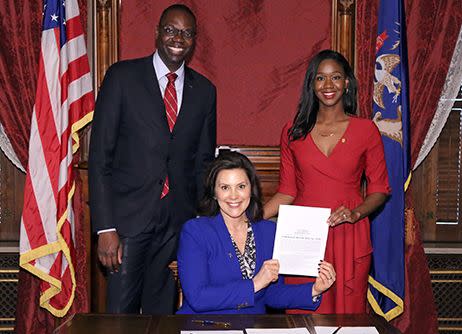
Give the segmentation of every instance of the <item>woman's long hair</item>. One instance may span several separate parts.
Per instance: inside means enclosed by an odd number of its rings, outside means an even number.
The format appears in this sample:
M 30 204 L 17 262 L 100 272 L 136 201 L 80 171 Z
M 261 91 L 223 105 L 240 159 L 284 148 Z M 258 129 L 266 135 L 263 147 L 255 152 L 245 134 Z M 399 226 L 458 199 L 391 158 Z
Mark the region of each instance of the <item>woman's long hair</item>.
M 261 197 L 261 187 L 254 167 L 251 161 L 243 154 L 235 152 L 223 152 L 211 163 L 206 174 L 204 188 L 204 194 L 199 204 L 198 210 L 198 214 L 204 216 L 213 216 L 219 213 L 220 208 L 216 199 L 215 198 L 215 190 L 216 180 L 219 172 L 223 170 L 238 169 L 244 170 L 249 180 L 251 189 L 251 196 L 249 205 L 246 211 L 247 218 L 252 222 L 255 222 L 261 220 L 263 216 L 263 207 Z
M 348 81 L 348 86 L 342 96 L 344 110 L 346 114 L 355 115 L 357 107 L 357 82 L 352 69 L 345 57 L 336 51 L 330 50 L 323 50 L 313 57 L 308 66 L 305 77 L 297 113 L 294 118 L 292 126 L 288 131 L 289 141 L 294 141 L 301 138 L 305 138 L 315 125 L 319 108 L 319 101 L 314 91 L 314 84 L 319 65 L 323 61 L 327 59 L 331 59 L 337 62 L 342 68 Z

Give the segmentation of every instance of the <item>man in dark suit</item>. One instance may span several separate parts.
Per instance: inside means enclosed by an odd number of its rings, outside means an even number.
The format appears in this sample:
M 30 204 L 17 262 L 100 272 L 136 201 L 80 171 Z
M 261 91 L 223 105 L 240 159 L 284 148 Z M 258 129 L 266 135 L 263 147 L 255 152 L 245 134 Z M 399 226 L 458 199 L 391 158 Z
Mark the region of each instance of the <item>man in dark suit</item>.
M 177 237 L 182 224 L 195 215 L 195 206 L 201 190 L 204 170 L 213 157 L 216 144 L 216 89 L 209 80 L 186 66 L 184 61 L 194 47 L 196 28 L 196 19 L 190 9 L 183 5 L 173 5 L 163 11 L 156 32 L 156 52 L 148 57 L 118 62 L 108 69 L 97 100 L 90 143 L 89 178 L 91 216 L 94 231 L 98 233 L 98 257 L 108 271 L 108 290 L 107 311 L 111 313 L 138 313 L 141 307 L 143 314 L 171 314 L 175 309 L 175 283 L 168 265 L 176 257 Z

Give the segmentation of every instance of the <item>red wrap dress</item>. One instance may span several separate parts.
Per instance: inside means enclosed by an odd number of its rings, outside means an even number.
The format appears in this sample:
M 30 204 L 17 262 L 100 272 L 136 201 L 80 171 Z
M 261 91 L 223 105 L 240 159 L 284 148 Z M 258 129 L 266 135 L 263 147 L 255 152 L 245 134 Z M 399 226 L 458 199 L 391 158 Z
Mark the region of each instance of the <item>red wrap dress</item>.
M 388 175 L 384 155 L 383 145 L 379 131 L 372 121 L 356 117 L 350 117 L 348 126 L 329 156 L 321 152 L 309 133 L 305 139 L 297 140 L 289 143 L 287 133 L 292 123 L 286 124 L 281 135 L 281 163 L 279 192 L 295 197 L 293 205 L 298 205 L 330 208 L 334 210 L 343 204 L 351 210 L 363 202 L 361 183 L 362 175 L 365 175 L 367 182 L 366 194 L 377 193 L 389 193 Z M 372 247 L 371 243 L 369 219 L 365 218 L 353 224 L 345 223 L 329 228 L 328 240 L 324 259 L 333 264 L 337 275 L 336 283 L 323 295 L 322 304 L 315 313 L 365 313 L 367 282 L 371 259 Z M 296 284 L 314 281 L 314 278 L 300 277 L 286 277 L 286 284 Z M 288 313 L 308 313 L 302 310 L 288 310 Z M 305 221 L 309 225 L 309 216 Z

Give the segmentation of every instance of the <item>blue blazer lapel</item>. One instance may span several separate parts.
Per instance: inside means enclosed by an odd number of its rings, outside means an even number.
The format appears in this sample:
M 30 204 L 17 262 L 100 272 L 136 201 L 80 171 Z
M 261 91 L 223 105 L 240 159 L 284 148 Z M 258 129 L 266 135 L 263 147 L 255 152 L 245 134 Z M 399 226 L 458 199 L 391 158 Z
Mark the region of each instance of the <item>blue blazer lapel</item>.
M 229 261 L 230 267 L 234 274 L 235 275 L 241 275 L 240 265 L 232 242 L 231 237 L 221 214 L 218 214 L 215 218 L 218 228 L 219 234 L 223 248 L 226 254 L 226 257 Z
M 254 274 L 256 275 L 262 266 L 263 262 L 263 253 L 264 247 L 262 239 L 263 237 L 261 233 L 261 230 L 257 228 L 255 224 L 252 224 L 252 227 L 254 235 L 256 251 L 256 261 L 255 272 Z

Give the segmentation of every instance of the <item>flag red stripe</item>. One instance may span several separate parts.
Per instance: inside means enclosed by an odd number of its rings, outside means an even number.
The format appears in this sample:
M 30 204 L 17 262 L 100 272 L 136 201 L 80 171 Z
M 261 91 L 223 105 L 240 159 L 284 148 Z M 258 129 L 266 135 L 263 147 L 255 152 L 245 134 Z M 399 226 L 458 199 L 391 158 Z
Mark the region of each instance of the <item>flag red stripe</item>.
M 69 109 L 69 119 L 74 121 L 72 122 L 74 123 L 77 121 L 82 118 L 82 110 L 85 111 L 85 114 L 89 112 L 93 111 L 94 105 L 94 97 L 93 92 L 89 92 L 81 97 L 80 99 L 70 104 Z
M 66 304 L 68 300 L 68 298 L 71 293 L 72 285 L 71 274 L 68 266 L 62 276 L 62 289 L 60 293 L 55 296 L 51 301 L 50 299 L 50 304 L 54 307 L 58 309 L 62 309 Z
M 63 254 L 64 253 L 60 252 L 56 254 L 56 258 L 53 264 L 50 269 L 50 272 L 49 272 L 52 277 L 59 279 L 61 278 L 61 270 L 63 259 Z
M 76 16 L 66 21 L 66 30 L 67 38 L 68 40 L 72 40 L 72 39 L 83 35 L 84 33 L 83 28 L 80 21 L 80 16 Z
M 61 80 L 61 86 L 63 87 L 62 91 L 61 100 L 62 104 L 68 97 L 68 84 L 75 80 L 80 78 L 86 74 L 89 73 L 90 69 L 88 63 L 88 57 L 85 55 L 69 63 L 67 71 L 62 75 Z
M 22 212 L 23 225 L 27 234 L 29 244 L 31 249 L 37 248 L 47 243 L 42 224 L 36 224 L 37 219 L 36 218 L 39 213 L 36 200 L 34 191 L 32 191 L 32 186 L 30 177 L 26 177 L 25 184 L 25 190 L 29 190 L 25 199 L 23 213 Z M 29 169 L 27 172 L 29 173 Z
M 56 200 L 57 193 L 58 175 L 54 172 L 59 166 L 59 161 L 57 161 L 56 153 L 59 152 L 60 144 L 56 132 L 56 125 L 51 104 L 47 82 L 44 71 L 43 72 L 44 64 L 43 57 L 40 57 L 38 84 L 37 85 L 37 94 L 35 103 L 38 129 L 40 136 L 48 172 L 54 195 Z

